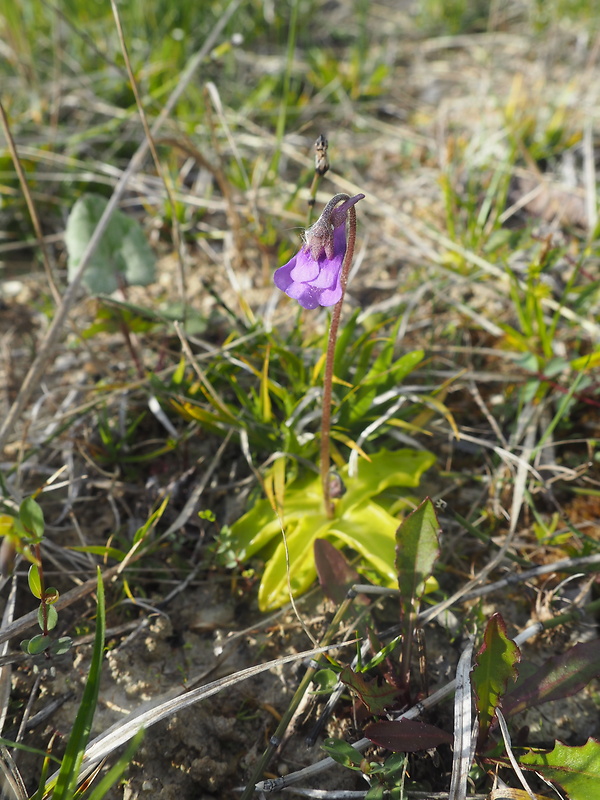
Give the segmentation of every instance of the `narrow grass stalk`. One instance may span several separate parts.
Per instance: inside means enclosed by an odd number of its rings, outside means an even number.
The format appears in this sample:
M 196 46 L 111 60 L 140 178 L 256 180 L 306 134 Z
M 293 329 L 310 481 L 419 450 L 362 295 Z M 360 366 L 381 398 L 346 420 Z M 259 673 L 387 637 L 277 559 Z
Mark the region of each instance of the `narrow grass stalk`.
M 309 192 L 309 201 L 308 228 L 312 224 L 317 192 L 322 178 L 329 169 L 330 165 L 327 153 L 328 147 L 328 141 L 322 133 L 317 139 L 314 146 L 315 150 L 315 169 L 312 183 Z
M 41 252 L 43 265 L 54 302 L 58 305 L 60 301 L 60 294 L 53 273 L 49 254 L 39 218 L 29 187 L 27 180 L 10 128 L 8 118 L 0 100 L 0 122 L 22 190 Z
M 111 0 L 111 7 L 129 80 L 134 96 L 146 138 L 158 176 L 162 180 L 171 210 L 173 240 L 178 258 L 178 275 L 183 317 L 185 322 L 187 311 L 187 298 L 183 241 L 177 216 L 177 209 L 175 199 L 170 182 L 166 176 L 159 158 L 152 132 L 148 123 L 145 111 L 131 64 L 116 0 Z

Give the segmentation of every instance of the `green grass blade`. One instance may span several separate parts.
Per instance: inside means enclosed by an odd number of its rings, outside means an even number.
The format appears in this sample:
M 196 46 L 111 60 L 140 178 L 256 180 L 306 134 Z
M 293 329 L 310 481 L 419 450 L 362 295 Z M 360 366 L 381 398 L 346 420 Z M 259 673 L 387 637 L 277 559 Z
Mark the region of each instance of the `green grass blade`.
M 71 800 L 74 792 L 80 767 L 91 730 L 92 722 L 98 699 L 104 648 L 106 622 L 105 617 L 104 590 L 99 567 L 97 573 L 97 608 L 96 631 L 92 656 L 88 677 L 63 760 L 56 782 L 52 796 L 53 800 Z
M 120 779 L 133 757 L 144 736 L 145 731 L 141 728 L 134 736 L 123 754 L 97 785 L 90 793 L 85 795 L 85 800 L 102 800 L 115 783 Z

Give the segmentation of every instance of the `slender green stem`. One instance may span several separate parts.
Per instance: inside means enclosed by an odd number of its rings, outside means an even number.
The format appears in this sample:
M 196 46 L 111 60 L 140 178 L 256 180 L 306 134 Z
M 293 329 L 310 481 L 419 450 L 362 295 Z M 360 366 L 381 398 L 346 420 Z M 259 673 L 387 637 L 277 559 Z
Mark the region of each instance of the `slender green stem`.
M 330 464 L 330 444 L 331 410 L 333 376 L 335 353 L 335 347 L 350 266 L 353 259 L 356 235 L 356 212 L 353 205 L 348 209 L 349 217 L 349 231 L 346 251 L 340 277 L 342 292 L 340 300 L 334 307 L 330 326 L 324 378 L 321 432 L 320 467 L 325 512 L 328 518 L 333 518 L 334 510 L 330 494 L 329 468 Z
M 46 591 L 41 550 L 39 543 L 34 544 L 34 552 L 37 562 L 39 582 L 40 582 L 40 599 L 42 614 L 42 632 L 44 636 L 48 636 L 48 615 L 46 599 Z
M 311 186 L 309 190 L 310 196 L 309 200 L 308 223 L 307 227 L 310 227 L 313 221 L 315 202 L 319 184 L 322 176 L 317 172 L 315 171 L 313 179 Z
M 580 620 L 580 619 L 596 613 L 600 610 L 600 599 L 597 599 L 584 606 L 576 608 L 566 613 L 558 615 L 550 619 L 542 622 L 544 630 L 548 630 L 572 622 Z
M 326 174 L 330 167 L 330 165 L 327 153 L 328 147 L 328 141 L 324 135 L 320 134 L 316 141 L 314 146 L 315 152 L 315 170 L 313 180 L 309 192 L 309 204 L 308 227 L 312 224 L 314 210 L 318 188 L 321 178 Z

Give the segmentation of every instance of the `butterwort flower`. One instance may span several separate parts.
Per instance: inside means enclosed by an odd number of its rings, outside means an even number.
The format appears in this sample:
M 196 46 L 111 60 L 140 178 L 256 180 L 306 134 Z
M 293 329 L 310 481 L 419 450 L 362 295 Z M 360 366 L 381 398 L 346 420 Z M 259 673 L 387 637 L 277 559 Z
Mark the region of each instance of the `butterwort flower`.
M 319 306 L 332 306 L 338 303 L 342 296 L 341 273 L 347 245 L 346 226 L 348 210 L 364 197 L 363 193 L 350 198 L 344 194 L 338 194 L 330 200 L 318 220 L 304 233 L 304 243 L 298 253 L 285 265 L 275 271 L 274 282 L 276 286 L 307 309 L 313 309 Z

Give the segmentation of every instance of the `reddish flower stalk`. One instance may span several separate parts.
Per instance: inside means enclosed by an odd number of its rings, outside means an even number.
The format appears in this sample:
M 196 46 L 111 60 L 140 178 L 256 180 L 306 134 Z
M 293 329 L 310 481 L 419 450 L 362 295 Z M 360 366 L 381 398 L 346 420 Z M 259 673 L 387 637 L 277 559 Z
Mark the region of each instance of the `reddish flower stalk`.
M 352 197 L 339 193 L 330 200 L 317 221 L 305 232 L 305 243 L 297 254 L 285 265 L 275 272 L 274 281 L 277 287 L 296 300 L 306 309 L 313 309 L 319 306 L 334 306 L 328 340 L 323 388 L 320 458 L 320 467 L 325 513 L 329 518 L 333 518 L 334 508 L 332 503 L 329 470 L 332 389 L 335 347 L 349 270 L 353 258 L 356 234 L 356 213 L 354 205 L 365 196 L 361 194 Z M 347 234 L 345 225 L 349 220 L 349 229 Z

